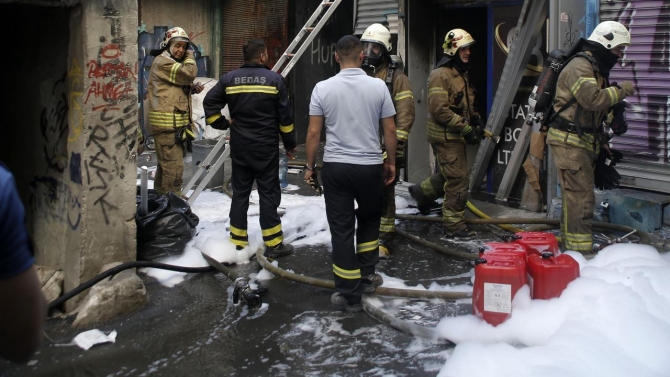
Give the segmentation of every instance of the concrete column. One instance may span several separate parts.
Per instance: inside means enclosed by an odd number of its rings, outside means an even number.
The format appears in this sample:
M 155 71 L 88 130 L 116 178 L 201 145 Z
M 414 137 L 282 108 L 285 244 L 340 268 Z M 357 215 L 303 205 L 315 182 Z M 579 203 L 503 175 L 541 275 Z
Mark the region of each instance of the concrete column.
M 69 85 L 69 127 L 67 145 L 70 173 L 68 182 L 62 183 L 73 198 L 72 213 L 67 217 L 78 226 L 69 228 L 64 261 L 65 291 L 98 274 L 102 266 L 111 262 L 136 260 L 136 228 L 134 219 L 136 190 L 136 134 L 138 125 L 137 44 L 138 7 L 136 1 L 109 0 L 103 1 L 85 0 L 71 10 L 70 41 L 67 78 Z M 76 300 L 68 302 L 68 310 L 74 308 Z

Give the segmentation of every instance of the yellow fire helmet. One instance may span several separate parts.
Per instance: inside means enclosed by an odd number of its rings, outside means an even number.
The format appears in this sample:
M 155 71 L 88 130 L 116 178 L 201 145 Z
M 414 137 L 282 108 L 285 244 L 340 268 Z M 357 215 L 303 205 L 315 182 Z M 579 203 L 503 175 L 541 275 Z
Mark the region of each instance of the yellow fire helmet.
M 475 43 L 475 41 L 470 34 L 466 31 L 462 29 L 454 29 L 447 32 L 443 46 L 443 50 L 446 55 L 453 57 L 456 53 L 459 48 L 471 45 Z

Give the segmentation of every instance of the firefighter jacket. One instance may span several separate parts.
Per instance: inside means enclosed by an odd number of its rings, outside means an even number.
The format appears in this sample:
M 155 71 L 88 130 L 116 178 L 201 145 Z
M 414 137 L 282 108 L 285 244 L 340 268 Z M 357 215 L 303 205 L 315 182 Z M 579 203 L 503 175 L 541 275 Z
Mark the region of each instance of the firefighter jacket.
M 167 50 L 154 59 L 151 68 L 148 88 L 149 120 L 154 133 L 184 126 L 192 123 L 190 116 L 190 86 L 196 77 L 198 69 L 192 51 L 188 50 L 182 63 L 173 59 Z
M 207 124 L 211 124 L 221 117 L 221 110 L 228 104 L 231 120 L 231 147 L 238 148 L 252 148 L 258 151 L 277 151 L 280 134 L 285 150 L 293 150 L 297 145 L 293 121 L 293 112 L 288 96 L 288 91 L 284 80 L 282 76 L 263 65 L 255 64 L 244 64 L 238 69 L 225 74 L 211 90 L 206 94 L 203 104 Z
M 432 71 L 428 81 L 428 101 L 427 138 L 429 142 L 465 142 L 462 135 L 472 130 L 468 120 L 474 115 L 478 115 L 474 107 L 475 95 L 474 87 L 470 85 L 467 71 L 461 73 L 455 68 L 448 66 L 441 66 Z
M 391 95 L 396 112 L 395 119 L 397 134 L 397 149 L 402 150 L 406 145 L 415 116 L 415 111 L 413 95 L 409 79 L 402 71 L 401 69 L 395 68 L 393 73 Z M 374 77 L 379 78 L 386 81 L 389 68 L 388 64 L 384 64 L 380 69 L 376 70 Z
M 600 74 L 595 58 L 591 61 L 585 57 L 577 56 L 570 61 L 560 73 L 557 82 L 553 105 L 554 111 L 558 113 L 551 123 L 547 138 L 547 144 L 576 146 L 596 153 L 601 148 L 599 139 L 606 140 L 600 137 L 602 132 L 600 127 L 608 112 L 611 107 L 625 98 L 624 91 L 616 86 L 609 86 L 608 80 Z M 560 112 L 564 105 L 573 99 L 577 99 L 571 106 Z M 581 138 L 578 133 L 575 124 L 581 129 Z M 593 55 L 589 52 L 584 52 L 590 56 Z

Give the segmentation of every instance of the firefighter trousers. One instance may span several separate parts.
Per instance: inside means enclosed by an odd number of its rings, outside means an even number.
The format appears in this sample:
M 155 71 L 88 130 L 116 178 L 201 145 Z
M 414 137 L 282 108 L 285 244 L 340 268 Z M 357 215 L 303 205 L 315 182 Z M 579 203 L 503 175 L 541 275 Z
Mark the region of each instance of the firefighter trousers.
M 278 174 L 278 166 L 279 160 L 278 149 L 265 152 L 257 152 L 246 150 L 238 151 L 234 146 L 231 150 L 232 180 L 233 196 L 229 215 L 230 219 L 230 240 L 234 245 L 244 247 L 248 245 L 247 222 L 247 213 L 249 205 L 249 197 L 255 180 L 260 200 L 260 223 L 264 244 L 268 247 L 274 247 L 280 245 L 283 241 L 283 235 L 280 216 L 276 213 L 281 201 L 281 192 Z
M 560 224 L 562 241 L 564 250 L 584 251 L 588 252 L 592 251 L 592 226 L 591 222 L 595 206 L 594 181 L 594 172 L 593 168 L 594 154 L 584 148 L 578 147 L 563 146 L 552 144 L 550 148 L 558 174 L 562 197 L 562 211 Z
M 163 131 L 159 130 L 153 133 L 157 163 L 157 167 L 154 182 L 154 187 L 158 194 L 163 195 L 172 192 L 180 196 L 182 188 L 184 165 L 183 159 L 184 157 L 182 144 L 176 142 L 176 132 L 172 131 Z
M 392 241 L 395 234 L 395 214 L 396 210 L 395 197 L 395 182 L 383 188 L 384 202 L 382 205 L 382 216 L 380 222 L 379 234 L 380 242 L 386 243 L 386 247 Z M 396 170 L 396 183 L 400 174 Z
M 352 304 L 360 303 L 362 296 L 361 277 L 373 274 L 379 259 L 379 241 L 378 236 L 383 200 L 383 165 L 358 165 L 342 163 L 324 162 L 322 170 L 327 219 L 329 224 L 332 246 L 332 257 L 335 288 Z M 358 209 L 354 208 L 354 200 L 358 205 Z
M 444 143 L 431 143 L 434 152 L 439 166 L 440 172 L 422 181 L 419 186 L 422 195 L 432 200 L 444 197 L 442 211 L 444 228 L 447 233 L 454 234 L 466 229 L 465 218 L 465 211 L 467 200 L 469 178 L 465 144 L 460 142 L 446 142 Z

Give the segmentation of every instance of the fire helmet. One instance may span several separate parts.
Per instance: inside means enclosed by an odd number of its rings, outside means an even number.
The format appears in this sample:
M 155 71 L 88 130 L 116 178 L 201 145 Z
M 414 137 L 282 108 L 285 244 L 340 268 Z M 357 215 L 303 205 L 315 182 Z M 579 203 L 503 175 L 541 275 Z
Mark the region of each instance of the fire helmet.
M 189 43 L 190 40 L 186 32 L 182 28 L 178 27 L 174 27 L 165 32 L 163 41 L 160 45 L 161 48 L 167 48 L 172 42 L 176 42 L 181 41 Z
M 459 48 L 471 45 L 475 43 L 475 41 L 470 34 L 466 31 L 462 29 L 454 29 L 447 32 L 443 46 L 444 55 L 445 54 L 451 57 L 455 56 L 456 53 Z
M 628 29 L 620 23 L 615 21 L 604 21 L 597 25 L 587 40 L 599 43 L 607 49 L 612 49 L 621 46 L 627 46 L 631 44 L 631 38 Z
M 391 42 L 391 32 L 385 27 L 378 23 L 374 23 L 365 30 L 361 38 L 361 41 L 363 45 L 364 59 L 363 65 L 377 67 L 381 65 L 386 57 L 392 49 Z

